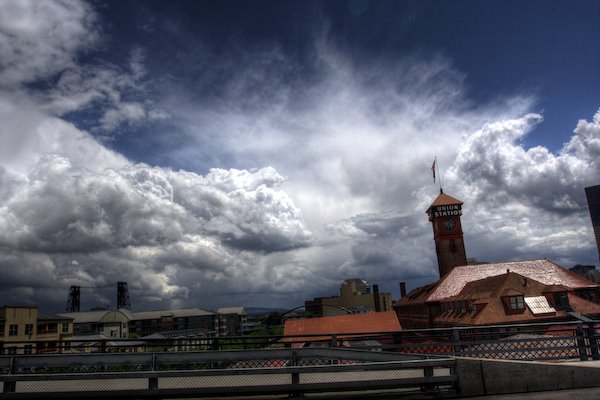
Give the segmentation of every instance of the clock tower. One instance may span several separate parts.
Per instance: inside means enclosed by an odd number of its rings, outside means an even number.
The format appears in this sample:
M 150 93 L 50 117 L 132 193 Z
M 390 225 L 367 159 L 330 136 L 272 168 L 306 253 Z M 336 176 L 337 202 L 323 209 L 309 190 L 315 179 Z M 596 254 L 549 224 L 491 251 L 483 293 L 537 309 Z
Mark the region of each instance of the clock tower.
M 463 235 L 460 216 L 462 215 L 462 202 L 444 193 L 440 189 L 440 194 L 428 209 L 427 213 L 432 224 L 433 228 L 439 272 L 441 278 L 457 266 L 467 265 L 466 253 L 464 245 Z

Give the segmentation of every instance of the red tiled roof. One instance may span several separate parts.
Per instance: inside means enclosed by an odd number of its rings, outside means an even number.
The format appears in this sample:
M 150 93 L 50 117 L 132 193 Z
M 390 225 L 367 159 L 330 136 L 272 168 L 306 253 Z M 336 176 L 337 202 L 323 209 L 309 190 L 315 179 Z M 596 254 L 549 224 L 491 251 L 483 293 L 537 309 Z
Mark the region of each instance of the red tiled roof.
M 542 293 L 548 293 L 563 292 L 567 291 L 567 288 L 562 285 L 546 285 L 544 288 Z
M 600 315 L 600 305 L 588 300 L 582 298 L 578 296 L 573 293 L 568 293 L 568 297 L 569 305 L 577 312 L 584 315 L 588 316 L 593 315 L 591 316 L 596 316 Z
M 440 301 L 459 294 L 464 287 L 470 282 L 483 279 L 494 276 L 505 274 L 507 270 L 542 283 L 545 285 L 562 285 L 569 289 L 598 287 L 596 284 L 546 259 L 540 259 L 538 260 L 522 261 L 488 264 L 482 264 L 456 267 L 453 269 L 439 281 L 434 289 L 429 292 L 427 297 L 424 301 L 429 302 Z
M 461 205 L 464 203 L 463 202 L 448 195 L 444 193 L 441 193 L 434 201 L 431 205 L 430 208 L 435 206 L 452 205 Z
M 351 314 L 325 317 L 291 320 L 286 320 L 284 327 L 284 336 L 312 335 L 328 335 L 302 338 L 288 338 L 291 340 L 297 341 L 301 340 L 306 341 L 311 341 L 327 339 L 332 334 L 374 333 L 385 332 L 396 332 L 402 330 L 395 311 L 386 311 L 361 314 Z M 346 337 L 342 334 L 339 338 Z
M 428 297 L 429 293 L 430 293 L 436 288 L 436 283 L 432 283 L 422 287 L 418 287 L 412 290 L 405 296 L 401 298 L 398 302 L 398 304 L 413 303 L 421 303 L 426 301 Z
M 544 284 L 511 271 L 512 272 L 486 278 L 468 283 L 457 296 L 453 296 L 445 300 L 452 301 L 459 300 L 470 292 L 472 299 L 481 299 L 484 306 L 482 310 L 476 313 L 468 312 L 463 313 L 449 312 L 443 313 L 434 320 L 439 324 L 464 325 L 487 325 L 522 322 L 530 322 L 548 319 L 548 315 L 536 315 L 526 306 L 522 313 L 506 313 L 501 297 L 517 295 L 532 296 L 540 295 L 545 286 Z M 550 316 L 563 318 L 567 317 L 567 313 L 563 311 L 557 311 Z

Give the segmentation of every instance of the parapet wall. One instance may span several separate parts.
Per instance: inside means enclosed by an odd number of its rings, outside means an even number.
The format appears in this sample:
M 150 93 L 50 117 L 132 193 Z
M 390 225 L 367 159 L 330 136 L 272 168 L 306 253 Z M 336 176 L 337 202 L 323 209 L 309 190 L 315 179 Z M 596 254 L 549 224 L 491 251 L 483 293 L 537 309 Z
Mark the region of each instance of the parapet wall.
M 465 397 L 501 394 L 522 393 L 542 391 L 596 387 L 600 387 L 600 365 L 593 361 L 572 364 L 502 360 L 463 358 L 457 358 L 456 375 L 457 373 L 459 395 Z

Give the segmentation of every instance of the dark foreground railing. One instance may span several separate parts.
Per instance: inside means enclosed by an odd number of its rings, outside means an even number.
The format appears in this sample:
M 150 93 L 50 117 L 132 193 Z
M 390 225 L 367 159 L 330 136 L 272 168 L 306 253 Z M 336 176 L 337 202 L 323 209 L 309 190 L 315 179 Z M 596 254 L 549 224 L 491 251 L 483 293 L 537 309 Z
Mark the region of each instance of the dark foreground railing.
M 404 394 L 416 393 L 436 397 L 452 396 L 456 388 L 455 362 L 452 358 L 399 355 L 392 353 L 328 348 L 270 349 L 250 351 L 213 351 L 178 353 L 136 353 L 68 355 L 37 355 L 4 357 L 0 358 L 0 368 L 11 371 L 0 376 L 3 386 L 1 399 L 49 398 L 93 398 L 114 399 L 121 398 L 246 397 L 271 395 L 300 396 L 307 393 L 333 394 L 354 392 L 359 397 L 383 391 Z

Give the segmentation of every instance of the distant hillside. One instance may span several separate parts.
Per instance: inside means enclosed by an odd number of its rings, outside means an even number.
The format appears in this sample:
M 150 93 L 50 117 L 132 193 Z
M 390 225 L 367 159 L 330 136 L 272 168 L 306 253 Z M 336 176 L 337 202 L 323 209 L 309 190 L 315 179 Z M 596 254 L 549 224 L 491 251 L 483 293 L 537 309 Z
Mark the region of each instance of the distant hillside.
M 284 313 L 284 312 L 288 311 L 287 309 L 279 308 L 274 308 L 254 307 L 245 307 L 245 309 L 248 315 L 264 314 L 268 314 L 274 312 Z

